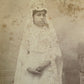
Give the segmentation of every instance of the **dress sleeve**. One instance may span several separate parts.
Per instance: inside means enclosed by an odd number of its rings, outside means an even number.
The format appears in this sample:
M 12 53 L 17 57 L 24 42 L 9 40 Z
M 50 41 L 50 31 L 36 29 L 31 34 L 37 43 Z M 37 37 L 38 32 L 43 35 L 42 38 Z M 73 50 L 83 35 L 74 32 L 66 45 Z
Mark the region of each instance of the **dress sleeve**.
M 51 36 L 52 36 L 52 55 L 55 55 L 55 61 L 57 69 L 58 77 L 60 83 L 58 84 L 62 84 L 62 75 L 63 63 L 63 59 L 61 50 L 58 39 L 57 40 L 56 32 L 53 32 Z
M 56 32 L 54 31 L 51 32 L 51 38 L 50 36 L 51 40 L 51 46 L 52 50 L 51 48 L 53 54 L 55 54 L 57 56 L 61 57 L 62 55 L 61 50 L 59 44 L 59 40 L 57 38 Z

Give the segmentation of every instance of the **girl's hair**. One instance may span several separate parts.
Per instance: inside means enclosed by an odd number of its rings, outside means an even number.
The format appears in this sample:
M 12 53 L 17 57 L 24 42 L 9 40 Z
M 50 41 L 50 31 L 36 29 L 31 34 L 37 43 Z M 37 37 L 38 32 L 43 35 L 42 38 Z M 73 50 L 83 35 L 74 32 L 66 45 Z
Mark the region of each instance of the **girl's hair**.
M 44 10 L 33 10 L 32 16 L 33 16 L 38 12 L 44 12 L 46 15 L 47 11 L 48 10 L 42 9 Z

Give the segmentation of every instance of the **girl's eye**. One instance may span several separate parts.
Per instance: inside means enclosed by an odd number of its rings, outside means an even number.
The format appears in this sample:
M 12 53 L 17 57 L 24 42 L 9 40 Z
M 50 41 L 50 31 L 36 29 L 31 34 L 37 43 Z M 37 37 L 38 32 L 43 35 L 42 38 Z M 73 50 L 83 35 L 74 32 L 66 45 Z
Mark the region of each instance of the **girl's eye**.
M 43 16 L 46 16 L 44 13 Z

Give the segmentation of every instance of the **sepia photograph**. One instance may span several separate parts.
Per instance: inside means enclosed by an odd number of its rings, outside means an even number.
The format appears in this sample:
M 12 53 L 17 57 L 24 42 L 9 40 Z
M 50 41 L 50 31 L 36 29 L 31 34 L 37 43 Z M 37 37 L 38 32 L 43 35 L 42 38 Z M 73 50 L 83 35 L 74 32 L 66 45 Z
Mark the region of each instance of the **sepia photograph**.
M 82 0 L 0 0 L 0 84 L 84 84 L 84 1 Z

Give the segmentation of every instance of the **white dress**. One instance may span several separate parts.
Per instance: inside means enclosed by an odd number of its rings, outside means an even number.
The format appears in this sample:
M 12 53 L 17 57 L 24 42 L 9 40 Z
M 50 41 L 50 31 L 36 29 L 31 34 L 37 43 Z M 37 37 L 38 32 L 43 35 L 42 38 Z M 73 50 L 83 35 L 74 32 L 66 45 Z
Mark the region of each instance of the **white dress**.
M 15 77 L 15 83 L 13 84 L 62 84 L 62 60 L 59 58 L 62 58 L 61 52 L 59 47 L 57 39 L 55 30 L 53 28 L 49 28 L 45 27 L 44 28 L 40 28 L 34 25 L 29 28 L 28 27 L 24 33 L 23 39 L 20 50 L 18 59 L 17 64 L 16 72 Z M 48 63 L 46 62 L 50 62 L 50 64 L 48 64 L 41 74 L 42 75 L 34 74 L 28 71 L 28 68 L 35 69 L 40 66 L 43 66 L 41 65 Z

